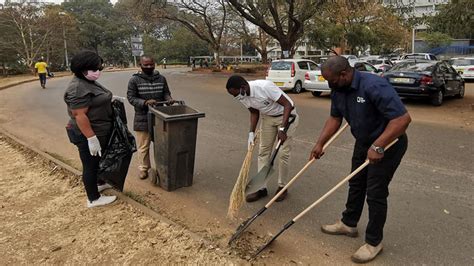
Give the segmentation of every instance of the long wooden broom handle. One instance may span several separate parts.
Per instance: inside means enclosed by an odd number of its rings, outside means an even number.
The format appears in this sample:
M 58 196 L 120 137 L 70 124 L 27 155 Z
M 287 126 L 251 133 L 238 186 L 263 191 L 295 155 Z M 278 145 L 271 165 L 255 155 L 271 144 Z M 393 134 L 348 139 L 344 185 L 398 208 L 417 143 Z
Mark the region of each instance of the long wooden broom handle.
M 304 167 L 286 184 L 284 188 L 279 191 L 264 207 L 268 208 L 275 202 L 278 197 L 286 191 L 286 189 L 292 185 L 307 169 L 315 160 L 315 158 L 313 158 L 309 161 L 308 161 Z M 348 127 L 348 123 L 347 123 L 337 131 L 326 143 L 323 147 L 323 152 L 343 131 Z
M 329 196 L 336 190 L 358 173 L 369 164 L 369 160 L 367 158 L 364 163 L 361 165 L 355 170 L 341 181 L 334 187 L 320 198 L 312 204 L 302 212 L 293 219 L 293 222 L 295 222 L 316 206 L 325 199 Z M 384 149 L 388 149 L 398 141 L 398 138 L 393 141 Z

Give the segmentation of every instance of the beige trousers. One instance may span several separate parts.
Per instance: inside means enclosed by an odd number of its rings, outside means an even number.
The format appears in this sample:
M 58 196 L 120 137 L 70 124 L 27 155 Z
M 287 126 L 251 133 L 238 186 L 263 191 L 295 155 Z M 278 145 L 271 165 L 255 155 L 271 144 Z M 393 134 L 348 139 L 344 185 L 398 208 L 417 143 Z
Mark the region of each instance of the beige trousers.
M 139 166 L 138 167 L 141 172 L 146 172 L 151 168 L 149 151 L 150 149 L 150 141 L 151 141 L 149 133 L 146 131 L 135 131 L 136 135 L 137 145 L 138 158 L 139 162 Z
M 270 163 L 271 155 L 274 149 L 274 145 L 278 142 L 277 138 L 278 128 L 281 127 L 283 116 L 275 117 L 264 115 L 260 115 L 260 142 L 258 160 L 258 170 L 260 171 L 265 165 Z M 299 123 L 299 117 L 297 114 L 295 120 L 289 127 L 287 133 L 287 138 L 281 147 L 277 155 L 278 161 L 278 183 L 281 187 L 285 185 L 289 174 L 289 162 L 293 138 Z M 276 159 L 274 164 L 276 166 Z

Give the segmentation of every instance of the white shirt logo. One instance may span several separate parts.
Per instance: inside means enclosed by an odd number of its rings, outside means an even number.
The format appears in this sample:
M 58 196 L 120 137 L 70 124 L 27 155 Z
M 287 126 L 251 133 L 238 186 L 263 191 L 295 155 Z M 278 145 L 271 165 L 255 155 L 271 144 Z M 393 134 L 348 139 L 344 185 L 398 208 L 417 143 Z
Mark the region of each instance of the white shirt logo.
M 365 99 L 362 97 L 357 97 L 357 102 L 360 103 L 365 103 Z

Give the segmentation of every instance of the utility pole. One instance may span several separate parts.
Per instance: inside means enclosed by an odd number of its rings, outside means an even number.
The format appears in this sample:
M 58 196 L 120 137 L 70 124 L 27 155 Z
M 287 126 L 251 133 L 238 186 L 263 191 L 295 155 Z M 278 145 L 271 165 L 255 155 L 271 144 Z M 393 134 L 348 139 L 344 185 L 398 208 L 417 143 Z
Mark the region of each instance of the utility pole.
M 241 56 L 240 57 L 240 63 L 242 63 L 243 59 L 243 41 L 241 38 L 240 49 L 241 47 L 240 52 Z
M 69 70 L 69 64 L 68 57 L 67 46 L 66 33 L 64 23 L 63 26 L 63 33 L 64 47 L 65 59 L 66 69 Z
M 64 20 L 62 20 L 63 36 L 64 48 L 65 60 L 65 64 L 66 70 L 69 70 L 69 62 L 68 57 L 67 46 L 66 31 L 64 23 Z M 59 12 L 59 15 L 62 16 L 66 15 L 66 13 L 64 12 Z

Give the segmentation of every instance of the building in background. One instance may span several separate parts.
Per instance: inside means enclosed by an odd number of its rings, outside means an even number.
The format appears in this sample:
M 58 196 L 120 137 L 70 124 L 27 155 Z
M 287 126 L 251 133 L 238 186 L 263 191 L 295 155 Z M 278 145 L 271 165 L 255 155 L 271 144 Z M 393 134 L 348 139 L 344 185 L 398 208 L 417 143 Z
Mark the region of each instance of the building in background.
M 55 3 L 51 1 L 41 0 L 5 0 L 5 1 L 4 5 L 17 4 L 27 4 L 40 5 L 49 4 L 53 4 Z
M 323 51 L 323 50 L 317 48 L 310 45 L 305 42 L 301 42 L 303 43 L 300 43 L 295 52 L 294 58 L 301 58 L 314 60 L 318 62 L 320 58 L 328 54 Z M 268 54 L 268 58 L 272 60 L 278 59 L 281 58 L 281 54 L 282 52 L 281 47 L 277 40 L 272 40 L 269 44 L 267 48 L 268 51 L 270 51 Z

